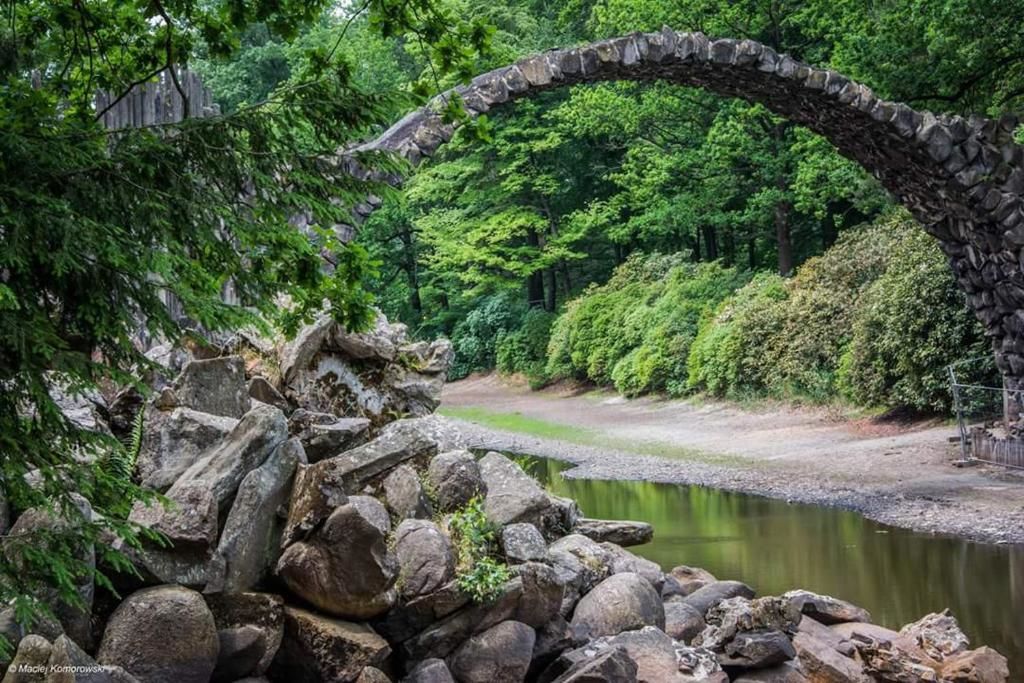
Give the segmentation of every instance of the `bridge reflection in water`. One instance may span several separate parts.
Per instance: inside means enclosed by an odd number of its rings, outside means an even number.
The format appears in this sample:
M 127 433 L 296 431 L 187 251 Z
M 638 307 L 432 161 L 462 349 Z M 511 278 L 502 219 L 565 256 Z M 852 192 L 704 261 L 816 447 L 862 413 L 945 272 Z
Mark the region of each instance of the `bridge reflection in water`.
M 899 529 L 872 522 L 855 513 L 828 507 L 797 504 L 700 487 L 645 482 L 565 479 L 559 474 L 572 466 L 552 459 L 532 458 L 523 464 L 555 494 L 574 498 L 588 517 L 647 521 L 655 527 L 654 542 L 630 549 L 668 569 L 680 564 L 705 568 L 720 579 L 739 579 L 751 585 L 759 595 L 779 594 L 793 588 L 802 588 L 848 600 L 869 610 L 875 622 L 893 629 L 949 606 L 974 646 L 989 645 L 1004 654 L 1014 675 L 1024 675 L 1024 547 L 987 545 Z

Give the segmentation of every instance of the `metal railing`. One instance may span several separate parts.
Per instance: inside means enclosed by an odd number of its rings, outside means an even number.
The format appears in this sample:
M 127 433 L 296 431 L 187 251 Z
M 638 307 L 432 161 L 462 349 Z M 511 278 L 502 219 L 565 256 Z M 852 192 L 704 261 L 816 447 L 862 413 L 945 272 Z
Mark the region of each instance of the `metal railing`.
M 990 355 L 965 360 L 947 366 L 954 411 L 957 423 L 961 463 L 984 462 L 1014 467 L 1018 466 L 1016 451 L 1024 452 L 1024 441 L 1018 439 L 1024 401 L 1024 392 L 1007 388 Z

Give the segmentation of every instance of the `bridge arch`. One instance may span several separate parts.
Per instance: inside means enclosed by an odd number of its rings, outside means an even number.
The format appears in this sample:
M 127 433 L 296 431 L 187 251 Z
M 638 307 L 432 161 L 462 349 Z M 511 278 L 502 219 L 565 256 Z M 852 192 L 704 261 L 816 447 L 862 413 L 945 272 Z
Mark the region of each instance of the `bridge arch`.
M 552 50 L 478 76 L 468 85 L 455 88 L 471 117 L 535 93 L 582 83 L 619 80 L 660 81 L 704 88 L 719 94 L 762 104 L 770 110 L 827 138 L 840 153 L 868 170 L 937 238 L 969 303 L 993 343 L 995 361 L 1012 389 L 1024 389 L 1024 147 L 1012 141 L 1017 119 L 936 115 L 877 97 L 871 89 L 830 70 L 812 67 L 753 40 L 711 39 L 699 33 L 678 33 L 666 27 L 655 33 L 637 33 L 576 48 Z M 404 117 L 375 139 L 356 149 L 397 153 L 415 166 L 452 138 L 455 129 L 439 113 L 450 91 Z M 374 208 L 366 204 L 356 210 L 366 216 Z

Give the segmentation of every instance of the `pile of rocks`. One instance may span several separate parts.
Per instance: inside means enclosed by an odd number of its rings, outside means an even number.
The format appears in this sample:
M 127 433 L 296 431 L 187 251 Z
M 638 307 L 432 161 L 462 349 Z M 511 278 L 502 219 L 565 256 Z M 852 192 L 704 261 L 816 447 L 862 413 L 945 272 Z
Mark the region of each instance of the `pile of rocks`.
M 91 584 L 80 586 L 85 611 L 52 601 L 58 620 L 22 633 L 10 610 L 0 613 L 0 631 L 19 645 L 3 683 L 74 681 L 194 682 L 329 681 L 440 683 L 695 681 L 1005 681 L 1006 660 L 989 648 L 972 649 L 949 614 L 931 615 L 897 633 L 870 624 L 867 612 L 843 601 L 802 591 L 760 598 L 743 582 L 720 581 L 701 569 L 679 566 L 669 572 L 622 547 L 650 541 L 649 524 L 585 519 L 573 501 L 549 494 L 516 463 L 499 452 L 476 457 L 443 422 L 430 417 L 451 355 L 446 343 L 406 344 L 402 328 L 381 323 L 367 335 L 349 334 L 322 320 L 274 351 L 250 343 L 237 354 L 190 360 L 145 406 L 138 477 L 173 501 L 173 506 L 135 507 L 131 519 L 163 533 L 173 545 L 125 549 L 141 576 L 117 576 L 124 601 Z M 494 528 L 511 576 L 487 602 L 474 602 L 460 587 L 449 516 L 476 499 Z M 17 516 L 11 534 L 56 522 L 31 509 Z

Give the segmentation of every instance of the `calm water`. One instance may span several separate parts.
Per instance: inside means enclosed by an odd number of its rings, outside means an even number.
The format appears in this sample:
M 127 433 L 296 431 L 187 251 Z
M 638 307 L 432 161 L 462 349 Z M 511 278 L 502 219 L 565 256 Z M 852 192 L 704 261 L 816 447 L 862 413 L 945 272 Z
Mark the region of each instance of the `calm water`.
M 559 473 L 572 465 L 536 457 L 528 462 L 533 474 L 554 493 L 576 499 L 588 517 L 649 521 L 655 528 L 654 542 L 630 549 L 667 569 L 680 564 L 703 567 L 722 579 L 739 579 L 753 586 L 760 595 L 776 594 L 798 587 L 842 598 L 869 609 L 876 623 L 895 629 L 928 613 L 949 607 L 974 645 L 991 645 L 1009 658 L 1013 681 L 1024 675 L 1024 547 L 993 546 L 911 532 L 874 523 L 854 513 L 825 507 L 790 504 L 777 500 L 698 487 L 641 482 L 564 479 Z

